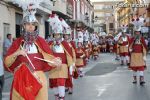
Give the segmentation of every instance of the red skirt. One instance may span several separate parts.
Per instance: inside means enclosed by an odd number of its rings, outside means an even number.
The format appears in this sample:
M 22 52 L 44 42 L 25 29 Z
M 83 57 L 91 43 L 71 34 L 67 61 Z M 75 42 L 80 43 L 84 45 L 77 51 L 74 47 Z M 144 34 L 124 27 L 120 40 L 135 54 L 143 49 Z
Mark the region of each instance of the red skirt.
M 146 67 L 144 66 L 139 66 L 137 67 L 133 66 L 129 66 L 129 69 L 135 71 L 144 71 Z
M 59 86 L 65 86 L 66 79 L 64 78 L 59 78 L 55 79 L 49 79 L 50 88 L 55 88 Z
M 120 53 L 120 56 L 128 56 L 130 54 L 127 52 L 123 52 L 125 53 Z

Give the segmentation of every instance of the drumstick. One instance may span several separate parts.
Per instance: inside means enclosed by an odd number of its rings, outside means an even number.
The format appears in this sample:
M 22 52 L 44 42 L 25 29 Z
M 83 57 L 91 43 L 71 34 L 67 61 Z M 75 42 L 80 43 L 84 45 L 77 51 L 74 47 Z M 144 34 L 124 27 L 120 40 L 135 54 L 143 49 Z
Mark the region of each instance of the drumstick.
M 55 62 L 44 59 L 37 57 L 33 57 L 36 59 L 43 61 L 50 63 L 54 63 Z

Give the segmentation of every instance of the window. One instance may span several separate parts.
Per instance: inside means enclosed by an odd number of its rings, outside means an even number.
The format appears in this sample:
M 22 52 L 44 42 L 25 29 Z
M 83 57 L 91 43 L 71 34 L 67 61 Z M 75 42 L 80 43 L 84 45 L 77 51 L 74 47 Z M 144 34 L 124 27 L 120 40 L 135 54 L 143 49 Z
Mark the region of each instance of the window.
M 3 32 L 4 40 L 9 32 L 10 34 L 10 24 L 6 23 L 3 23 L 3 26 L 4 30 Z
M 21 29 L 22 29 L 21 25 L 22 23 L 23 15 L 22 15 L 18 13 L 16 13 L 16 36 L 17 38 L 20 37 Z

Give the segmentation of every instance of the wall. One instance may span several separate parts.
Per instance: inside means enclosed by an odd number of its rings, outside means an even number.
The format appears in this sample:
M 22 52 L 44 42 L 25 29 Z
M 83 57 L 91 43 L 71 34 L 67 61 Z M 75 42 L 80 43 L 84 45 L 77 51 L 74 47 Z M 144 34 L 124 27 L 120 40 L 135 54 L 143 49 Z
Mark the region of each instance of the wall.
M 56 0 L 55 5 L 54 7 L 53 5 L 53 10 L 56 11 L 58 11 L 64 14 L 66 14 L 66 5 L 67 1 L 65 0 Z
M 0 53 L 1 53 L 3 48 L 3 44 L 4 38 L 5 38 L 7 34 L 4 34 L 4 28 L 3 24 L 6 23 L 10 25 L 10 29 L 9 33 L 13 34 L 12 35 L 12 37 L 15 37 L 15 9 L 8 7 L 5 6 L 5 3 L 4 5 L 0 4 L 0 14 L 3 14 L 3 16 L 0 16 Z

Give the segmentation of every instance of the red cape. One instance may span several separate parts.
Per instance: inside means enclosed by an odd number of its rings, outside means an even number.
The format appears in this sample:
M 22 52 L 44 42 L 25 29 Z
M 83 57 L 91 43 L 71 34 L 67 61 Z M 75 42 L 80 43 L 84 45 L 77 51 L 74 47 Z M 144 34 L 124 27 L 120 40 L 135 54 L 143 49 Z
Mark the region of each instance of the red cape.
M 141 40 L 141 42 L 147 51 L 147 47 L 145 41 L 145 40 L 142 36 L 140 40 Z M 134 42 L 135 38 L 134 36 L 132 39 L 131 37 L 130 44 L 130 45 Z
M 21 37 L 17 39 L 12 43 L 12 45 L 9 49 L 6 55 L 6 57 L 16 52 L 17 50 L 17 48 L 18 50 L 21 44 L 22 46 L 23 41 L 24 43 L 23 37 Z M 37 37 L 36 42 L 41 49 L 48 54 L 53 55 L 53 54 L 50 48 L 49 47 L 49 46 L 46 41 L 42 38 L 38 36 L 38 39 Z M 14 71 L 14 67 L 15 68 L 19 65 L 18 62 L 15 61 L 9 68 L 10 70 L 7 71 L 10 71 L 11 70 Z M 52 69 L 47 67 L 52 67 L 47 64 L 43 67 L 47 68 L 45 67 L 49 68 L 47 69 L 45 69 L 45 71 L 49 69 L 50 69 Z M 5 65 L 6 70 L 8 69 Z
M 61 42 L 61 43 L 64 47 L 71 57 L 73 57 L 72 48 L 70 47 L 68 42 L 64 41 Z

